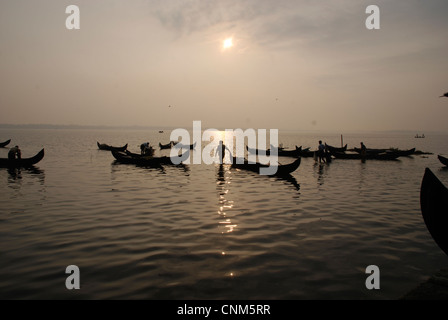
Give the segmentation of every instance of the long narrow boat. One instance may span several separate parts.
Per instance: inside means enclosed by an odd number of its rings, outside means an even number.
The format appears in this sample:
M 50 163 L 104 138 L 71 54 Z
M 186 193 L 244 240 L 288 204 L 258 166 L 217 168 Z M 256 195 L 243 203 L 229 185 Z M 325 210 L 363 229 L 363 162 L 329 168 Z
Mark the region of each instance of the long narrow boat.
M 247 170 L 256 172 L 260 173 L 260 168 L 267 168 L 270 166 L 256 162 L 254 163 L 250 162 L 246 159 L 244 159 L 233 157 L 232 167 L 239 169 Z M 288 164 L 282 165 L 278 165 L 276 171 L 272 176 L 284 176 L 288 175 L 297 170 L 300 165 L 301 161 L 301 156 L 293 162 Z
M 179 164 L 189 158 L 190 149 L 181 155 L 175 158 L 175 159 L 168 156 L 156 157 L 136 154 L 134 153 L 111 150 L 113 156 L 119 163 L 133 164 L 145 166 L 159 166 L 163 164 L 166 165 Z
M 2 148 L 8 145 L 11 141 L 11 139 L 8 140 L 4 142 L 0 143 L 0 148 Z
M 167 149 L 171 149 L 173 145 L 173 144 L 172 140 L 170 143 L 162 145 L 159 141 L 159 146 L 160 150 Z
M 189 148 L 191 150 L 195 149 L 196 147 L 197 142 L 195 142 L 192 144 L 188 145 L 184 145 L 179 142 L 173 142 L 173 147 L 175 147 L 179 149 L 184 148 Z
M 97 141 L 97 145 L 100 150 L 104 150 L 109 151 L 114 150 L 119 151 L 123 151 L 127 149 L 128 145 L 128 144 L 125 145 L 121 147 L 116 147 L 105 144 L 101 144 L 98 142 Z
M 0 158 L 0 167 L 19 168 L 25 168 L 30 167 L 42 160 L 44 156 L 44 149 L 41 150 L 41 151 L 34 156 L 30 158 L 26 158 L 18 159 L 11 160 L 7 158 Z
M 396 154 L 399 156 L 409 156 L 413 154 L 414 154 L 416 149 L 414 148 L 406 150 L 392 149 L 393 148 L 385 149 L 373 149 L 369 148 L 365 150 L 367 154 L 372 154 L 391 153 Z M 358 153 L 361 153 L 361 149 L 359 148 L 354 148 L 353 150 Z
M 347 144 L 343 147 L 335 147 L 325 144 L 325 146 L 328 150 L 330 152 L 345 152 L 347 149 Z
M 302 149 L 302 147 L 299 147 L 295 146 L 295 150 L 284 150 L 283 148 L 279 148 L 277 151 L 277 155 L 279 156 L 286 157 L 292 157 L 296 158 L 301 157 Z M 254 148 L 249 148 L 247 145 L 246 148 L 249 153 L 256 154 L 261 154 L 269 156 L 271 151 L 270 149 L 265 150 Z
M 441 163 L 446 166 L 448 166 L 448 158 L 444 157 L 440 155 L 438 155 L 438 158 Z
M 427 228 L 437 245 L 448 255 L 448 190 L 429 168 L 426 168 L 425 171 L 421 186 L 420 195 L 420 203 L 422 215 Z
M 366 154 L 364 157 L 362 154 L 356 153 L 345 153 L 335 152 L 330 154 L 335 157 L 337 159 L 344 159 L 375 160 L 395 160 L 400 156 L 397 154 L 390 153 Z

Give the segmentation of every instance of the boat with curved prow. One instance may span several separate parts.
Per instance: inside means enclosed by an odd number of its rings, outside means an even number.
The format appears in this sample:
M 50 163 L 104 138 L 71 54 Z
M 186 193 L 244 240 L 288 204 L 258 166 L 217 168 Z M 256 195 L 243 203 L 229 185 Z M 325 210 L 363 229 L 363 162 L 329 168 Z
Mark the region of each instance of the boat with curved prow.
M 97 145 L 100 150 L 104 150 L 109 151 L 114 150 L 119 151 L 123 151 L 127 149 L 128 145 L 129 144 L 123 145 L 125 146 L 119 147 L 112 146 L 105 144 L 101 144 L 98 142 L 97 141 Z
M 179 164 L 188 159 L 191 150 L 188 150 L 179 156 L 173 158 L 169 156 L 156 157 L 144 155 L 140 155 L 135 153 L 119 151 L 115 150 L 110 150 L 113 156 L 119 163 L 133 164 L 145 166 L 159 166 L 163 164 L 166 165 L 173 165 Z M 174 158 L 175 162 L 172 162 Z
M 328 145 L 325 142 L 325 146 L 330 153 L 333 152 L 345 152 L 347 149 L 347 144 L 343 147 L 336 147 Z
M 302 151 L 302 147 L 297 147 L 296 145 L 294 150 L 285 150 L 282 148 L 278 148 L 277 151 L 277 156 L 284 157 L 292 157 L 296 158 L 301 157 Z M 263 150 L 262 149 L 250 148 L 246 145 L 246 149 L 249 153 L 256 154 L 262 154 L 268 156 L 270 155 L 271 149 Z
M 245 159 L 233 157 L 232 167 L 239 169 L 247 170 L 259 173 L 261 168 L 268 168 L 269 165 L 256 162 L 250 162 Z M 297 170 L 300 165 L 301 161 L 301 156 L 291 163 L 282 165 L 278 165 L 276 171 L 272 176 L 286 176 Z
M 4 142 L 0 143 L 0 148 L 3 148 L 7 146 L 11 141 L 11 139 L 8 140 Z
M 448 158 L 444 157 L 440 155 L 438 155 L 438 159 L 443 165 L 448 166 Z
M 448 235 L 447 231 L 448 227 L 448 190 L 429 168 L 426 168 L 422 181 L 420 193 L 420 203 L 422 215 L 427 228 L 437 245 L 448 255 Z
M 26 168 L 31 167 L 43 159 L 44 155 L 44 149 L 41 150 L 41 151 L 34 156 L 29 158 L 13 159 L 12 160 L 7 158 L 0 158 L 0 167 L 17 168 Z

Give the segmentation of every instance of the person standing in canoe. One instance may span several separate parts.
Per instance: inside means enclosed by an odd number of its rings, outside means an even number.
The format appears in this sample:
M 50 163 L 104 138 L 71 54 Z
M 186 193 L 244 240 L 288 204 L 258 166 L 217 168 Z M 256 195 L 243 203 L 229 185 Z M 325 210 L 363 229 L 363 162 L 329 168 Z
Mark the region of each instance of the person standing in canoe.
M 21 151 L 18 146 L 15 146 L 10 149 L 8 153 L 8 159 L 10 160 L 21 159 Z
M 219 152 L 219 158 L 220 164 L 223 164 L 224 159 L 225 155 L 225 150 L 227 149 L 232 157 L 232 154 L 228 147 L 224 145 L 222 140 L 221 139 L 215 153 L 215 157 Z
M 361 147 L 361 154 L 362 158 L 365 158 L 367 153 L 367 149 L 363 142 L 360 143 Z
M 318 155 L 319 163 L 324 162 L 326 162 L 325 153 L 325 145 L 321 142 L 323 141 L 319 140 L 318 150 L 317 155 Z

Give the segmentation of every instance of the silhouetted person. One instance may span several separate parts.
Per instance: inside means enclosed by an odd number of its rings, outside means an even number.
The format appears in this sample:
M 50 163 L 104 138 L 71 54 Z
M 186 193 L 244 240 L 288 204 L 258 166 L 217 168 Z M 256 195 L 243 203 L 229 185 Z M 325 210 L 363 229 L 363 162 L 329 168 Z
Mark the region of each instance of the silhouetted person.
M 321 142 L 323 141 L 319 140 L 318 151 L 317 150 L 319 162 L 322 163 L 320 162 L 324 162 L 326 161 L 325 158 L 325 145 Z
M 144 142 L 146 143 L 142 143 L 140 147 L 141 151 L 141 155 L 151 155 L 152 152 L 152 148 L 150 147 L 149 142 Z
M 223 164 L 223 160 L 225 156 L 225 150 L 227 149 L 229 151 L 230 155 L 232 155 L 231 151 L 224 145 L 222 140 L 220 140 L 219 143 L 219 145 L 216 150 L 215 155 L 216 156 L 219 152 L 219 156 L 220 164 Z
M 367 149 L 363 142 L 360 143 L 361 147 L 361 156 L 364 158 L 365 157 L 367 153 Z
M 21 151 L 18 146 L 15 146 L 10 149 L 8 153 L 8 159 L 10 160 L 21 159 Z

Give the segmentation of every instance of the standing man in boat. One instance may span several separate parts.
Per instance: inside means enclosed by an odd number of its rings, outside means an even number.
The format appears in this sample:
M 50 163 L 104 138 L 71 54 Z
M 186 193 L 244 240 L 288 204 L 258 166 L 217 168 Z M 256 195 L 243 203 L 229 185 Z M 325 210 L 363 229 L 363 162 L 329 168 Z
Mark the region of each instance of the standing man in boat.
M 361 147 L 361 154 L 362 158 L 365 158 L 367 153 L 367 149 L 363 142 L 360 143 Z
M 15 146 L 10 149 L 8 153 L 8 159 L 10 160 L 21 159 L 21 151 L 18 146 Z
M 216 150 L 215 155 L 216 156 L 219 152 L 219 156 L 220 164 L 223 164 L 224 159 L 225 155 L 225 150 L 227 149 L 232 157 L 232 154 L 228 147 L 224 145 L 222 140 L 220 140 L 219 143 L 219 145 Z
M 326 162 L 325 157 L 325 145 L 321 142 L 323 141 L 319 140 L 318 151 L 317 150 L 318 155 L 319 163 L 324 162 L 324 163 Z

